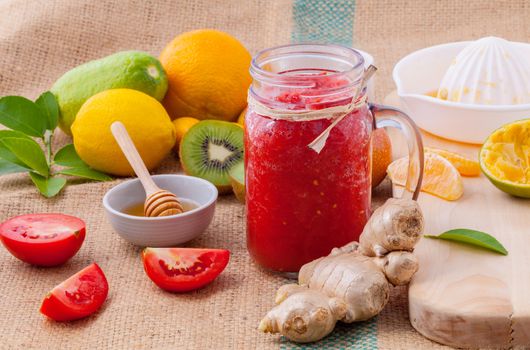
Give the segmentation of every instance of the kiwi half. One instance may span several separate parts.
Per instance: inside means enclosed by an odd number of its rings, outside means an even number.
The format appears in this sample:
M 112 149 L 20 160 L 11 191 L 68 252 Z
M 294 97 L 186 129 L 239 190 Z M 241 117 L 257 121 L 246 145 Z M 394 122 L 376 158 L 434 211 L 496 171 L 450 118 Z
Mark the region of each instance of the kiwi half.
M 229 173 L 232 168 L 243 160 L 244 154 L 244 147 L 243 140 L 244 132 L 242 127 L 235 123 L 215 120 L 206 120 L 198 123 L 191 127 L 184 136 L 180 144 L 179 155 L 181 164 L 183 169 L 186 174 L 202 178 L 211 182 L 217 187 L 220 193 L 226 193 L 231 191 L 232 187 L 230 181 Z
M 244 162 L 240 162 L 233 166 L 229 173 L 230 180 L 234 193 L 236 197 L 241 203 L 245 203 L 245 177 Z

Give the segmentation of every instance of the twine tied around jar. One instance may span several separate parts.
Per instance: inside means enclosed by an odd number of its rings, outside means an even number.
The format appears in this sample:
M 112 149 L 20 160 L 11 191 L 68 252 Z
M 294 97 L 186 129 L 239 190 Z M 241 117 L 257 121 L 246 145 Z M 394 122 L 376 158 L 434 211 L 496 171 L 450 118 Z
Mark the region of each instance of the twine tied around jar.
M 258 101 L 250 93 L 248 96 L 248 107 L 256 113 L 276 120 L 285 120 L 294 122 L 309 121 L 324 119 L 333 119 L 332 123 L 307 146 L 319 154 L 324 147 L 332 129 L 352 111 L 366 105 L 366 93 L 359 97 L 365 90 L 367 83 L 377 69 L 374 65 L 370 65 L 364 72 L 358 91 L 356 95 L 348 105 L 334 106 L 318 110 L 298 110 L 274 109 L 267 106 Z

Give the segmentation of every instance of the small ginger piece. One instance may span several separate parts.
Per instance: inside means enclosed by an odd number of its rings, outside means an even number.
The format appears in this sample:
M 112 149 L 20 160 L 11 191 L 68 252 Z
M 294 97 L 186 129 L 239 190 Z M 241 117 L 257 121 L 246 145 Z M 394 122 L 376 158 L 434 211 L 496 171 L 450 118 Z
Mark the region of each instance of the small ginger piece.
M 410 252 L 402 251 L 394 251 L 389 253 L 385 256 L 374 259 L 374 261 L 385 274 L 390 283 L 395 286 L 408 284 L 418 269 L 418 261 L 415 255 Z
M 298 284 L 288 284 L 279 288 L 276 297 L 276 306 L 264 317 L 259 326 L 259 330 L 268 333 L 279 333 L 293 341 L 301 343 L 313 342 L 321 339 L 331 333 L 337 321 L 348 323 L 370 319 L 378 314 L 388 302 L 391 285 L 403 285 L 409 282 L 418 268 L 418 262 L 412 251 L 421 236 L 424 226 L 423 216 L 417 202 L 407 199 L 389 199 L 384 205 L 375 211 L 365 227 L 360 238 L 360 243 L 352 242 L 340 248 L 334 248 L 328 256 L 317 259 L 304 265 L 299 272 Z
M 323 338 L 333 330 L 338 319 L 343 318 L 346 311 L 346 304 L 342 301 L 336 298 L 330 298 L 317 291 L 302 287 L 303 288 L 294 293 L 289 296 L 289 302 L 281 303 L 282 307 L 278 307 L 271 310 L 260 323 L 259 330 L 266 333 L 280 333 L 294 341 L 302 343 Z

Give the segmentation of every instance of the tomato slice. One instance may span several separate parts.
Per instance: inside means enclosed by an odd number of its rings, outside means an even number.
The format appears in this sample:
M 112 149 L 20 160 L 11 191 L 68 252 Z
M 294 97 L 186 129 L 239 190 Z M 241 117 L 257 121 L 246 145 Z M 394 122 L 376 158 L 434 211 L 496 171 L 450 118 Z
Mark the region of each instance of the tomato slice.
M 185 292 L 194 290 L 205 286 L 210 283 L 224 270 L 228 263 L 230 254 L 229 250 L 213 249 L 179 248 L 145 248 L 142 253 L 142 258 L 145 271 L 149 278 L 159 287 L 165 290 L 173 292 Z
M 4 222 L 0 226 L 0 238 L 5 247 L 17 258 L 28 263 L 41 266 L 54 266 L 62 264 L 75 255 L 80 248 L 85 238 L 86 227 L 84 222 L 79 218 L 67 215 L 46 213 L 47 214 L 30 214 L 14 217 Z
M 88 316 L 99 310 L 106 298 L 108 293 L 108 283 L 102 270 L 97 264 L 93 263 L 55 287 L 44 299 L 39 312 L 56 321 L 70 321 L 80 319 Z

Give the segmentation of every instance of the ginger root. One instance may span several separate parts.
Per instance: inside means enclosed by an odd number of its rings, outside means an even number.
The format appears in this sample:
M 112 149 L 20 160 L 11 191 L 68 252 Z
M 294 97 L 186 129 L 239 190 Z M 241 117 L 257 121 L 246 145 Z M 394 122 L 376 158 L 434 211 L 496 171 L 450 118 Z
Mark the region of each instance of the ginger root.
M 403 199 L 389 198 L 384 205 L 375 210 L 367 224 L 365 226 L 359 240 L 361 253 L 368 256 L 384 256 L 390 251 L 401 250 L 412 251 L 419 239 L 424 227 L 423 217 L 417 202 L 407 199 Z
M 304 265 L 299 272 L 298 280 L 299 284 L 288 284 L 279 288 L 276 295 L 276 306 L 264 317 L 259 326 L 259 330 L 268 333 L 279 333 L 293 341 L 301 343 L 313 342 L 321 339 L 331 333 L 337 321 L 349 323 L 368 319 L 378 314 L 388 302 L 391 285 L 403 285 L 409 282 L 418 268 L 418 261 L 412 253 L 413 248 L 420 238 L 424 228 L 423 216 L 417 203 L 409 199 L 389 199 L 386 203 L 375 211 L 366 225 L 360 237 L 359 243 L 352 242 L 340 248 L 334 248 L 328 256 L 320 258 Z

